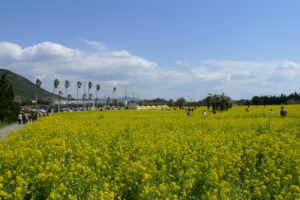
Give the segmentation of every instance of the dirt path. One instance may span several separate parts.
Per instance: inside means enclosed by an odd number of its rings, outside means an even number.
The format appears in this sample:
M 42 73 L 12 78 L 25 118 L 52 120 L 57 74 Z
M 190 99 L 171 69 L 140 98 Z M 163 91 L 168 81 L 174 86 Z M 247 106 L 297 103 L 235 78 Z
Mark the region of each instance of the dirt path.
M 8 135 L 10 131 L 14 131 L 19 129 L 20 128 L 24 126 L 25 125 L 20 125 L 17 123 L 13 123 L 15 124 L 11 124 L 2 128 L 0 128 L 0 139 L 4 138 Z

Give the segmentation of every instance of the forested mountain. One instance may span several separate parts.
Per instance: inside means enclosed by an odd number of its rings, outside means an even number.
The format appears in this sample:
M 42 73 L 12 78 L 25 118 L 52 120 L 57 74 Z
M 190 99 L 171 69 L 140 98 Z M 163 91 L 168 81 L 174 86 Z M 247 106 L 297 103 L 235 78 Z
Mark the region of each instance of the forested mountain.
M 18 102 L 30 102 L 34 100 L 35 100 L 36 91 L 36 87 L 34 83 L 27 79 L 13 72 L 6 69 L 0 69 L 0 77 L 3 73 L 7 72 L 7 78 L 12 85 L 13 85 L 13 89 L 15 94 L 15 100 Z M 45 101 L 53 99 L 53 93 L 51 93 L 42 88 L 38 88 L 38 100 L 41 101 L 39 100 Z

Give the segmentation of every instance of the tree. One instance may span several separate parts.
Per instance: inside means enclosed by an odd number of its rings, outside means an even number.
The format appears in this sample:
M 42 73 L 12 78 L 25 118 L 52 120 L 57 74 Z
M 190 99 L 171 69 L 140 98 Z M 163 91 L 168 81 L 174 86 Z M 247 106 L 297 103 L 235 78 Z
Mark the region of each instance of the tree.
M 113 105 L 115 105 L 114 102 L 114 95 L 116 91 L 116 87 L 113 87 L 113 97 L 112 101 Z
M 95 107 L 97 103 L 96 101 L 98 101 L 98 92 L 100 89 L 101 88 L 99 84 L 97 84 L 96 87 L 96 96 Z
M 93 85 L 94 84 L 90 81 L 89 83 L 88 81 L 88 92 L 87 96 L 90 101 L 90 93 L 89 93 Z M 89 102 L 88 101 L 88 103 L 89 103 Z
M 92 81 L 91 83 L 90 81 L 88 84 L 88 95 L 89 97 L 89 92 L 93 85 Z
M 204 103 L 207 107 L 207 109 L 210 109 L 211 103 L 212 95 L 210 92 L 207 97 L 203 100 Z
M 41 86 L 42 82 L 41 83 L 40 79 L 36 79 L 36 85 L 35 83 L 36 87 L 36 111 L 37 109 L 37 103 L 38 99 L 37 101 L 38 97 L 38 90 Z
M 77 84 L 77 108 L 78 106 L 78 91 L 81 87 L 82 86 L 82 82 L 80 81 L 78 81 Z
M 174 105 L 174 101 L 172 99 L 169 99 L 168 103 L 167 101 L 167 104 L 169 107 L 173 107 Z
M 216 111 L 224 111 L 230 109 L 232 106 L 232 101 L 230 97 L 224 95 L 224 93 L 221 94 L 223 95 L 213 94 L 215 95 L 209 94 L 209 96 L 204 99 L 206 99 L 205 102 L 207 107 L 211 106 L 212 108 L 213 113 L 216 113 Z
M 53 85 L 54 85 L 54 89 L 53 102 L 53 109 L 54 111 L 55 103 L 55 89 L 57 89 L 59 85 L 59 80 L 57 79 L 55 79 Z
M 175 105 L 179 107 L 180 109 L 185 105 L 186 101 L 183 97 L 179 98 L 178 98 L 175 103 Z
M 67 90 L 70 86 L 70 83 L 67 79 L 65 82 L 66 94 L 65 93 L 66 104 L 66 108 L 68 105 L 67 106 L 68 102 L 67 96 L 68 97 Z
M 0 79 L 0 122 L 7 121 L 14 121 L 17 119 L 17 115 L 19 110 L 19 104 L 14 101 L 14 96 L 13 87 L 11 83 L 6 79 L 7 73 L 3 73 Z

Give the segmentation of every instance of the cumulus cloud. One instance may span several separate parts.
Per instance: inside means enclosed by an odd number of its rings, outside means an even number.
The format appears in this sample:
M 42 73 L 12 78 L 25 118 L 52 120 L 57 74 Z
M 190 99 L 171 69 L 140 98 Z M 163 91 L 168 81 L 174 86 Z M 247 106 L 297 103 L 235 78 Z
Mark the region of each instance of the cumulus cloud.
M 262 61 L 246 61 L 224 60 L 202 60 L 197 66 L 186 62 L 181 63 L 177 61 L 177 64 L 181 64 L 185 66 L 189 66 L 190 69 L 194 78 L 200 80 L 205 81 L 205 85 L 210 81 L 209 87 L 212 91 L 221 93 L 223 91 L 236 98 L 250 98 L 254 95 L 273 94 L 287 93 L 295 91 L 298 91 L 297 85 L 299 85 L 300 81 L 297 77 L 300 77 L 300 64 L 292 61 L 284 60 Z
M 47 90 L 52 90 L 53 79 L 58 78 L 62 82 L 69 79 L 73 85 L 73 95 L 76 89 L 75 84 L 78 80 L 83 81 L 92 81 L 93 83 L 102 85 L 102 92 L 110 95 L 112 86 L 129 90 L 135 91 L 136 94 L 140 93 L 142 97 L 151 98 L 158 97 L 171 98 L 175 98 L 183 96 L 187 98 L 199 99 L 205 97 L 209 92 L 218 93 L 224 92 L 234 98 L 249 98 L 254 95 L 267 94 L 278 94 L 282 92 L 294 92 L 299 84 L 300 64 L 296 62 L 286 60 L 260 61 L 204 60 L 194 65 L 187 61 L 175 61 L 176 66 L 171 70 L 160 66 L 156 63 L 141 57 L 132 54 L 125 50 L 118 51 L 110 50 L 102 43 L 95 41 L 85 41 L 86 45 L 93 47 L 98 51 L 94 52 L 87 52 L 80 49 L 69 48 L 61 44 L 50 42 L 43 42 L 24 48 L 15 43 L 5 42 L 0 42 L 0 68 L 6 68 L 32 79 L 39 78 L 43 79 L 43 85 Z
M 43 42 L 24 48 L 16 44 L 7 42 L 0 42 L 0 67 L 9 69 L 33 79 L 38 78 L 44 79 L 44 83 L 50 82 L 57 77 L 62 81 L 67 79 L 74 83 L 78 80 L 87 81 L 93 81 L 95 84 L 100 83 L 108 87 L 118 86 L 124 88 L 128 87 L 137 89 L 138 87 L 142 91 L 147 92 L 150 97 L 150 92 L 154 92 L 155 88 L 159 88 L 165 81 L 172 82 L 175 76 L 178 81 L 183 78 L 181 73 L 177 72 L 167 71 L 160 67 L 155 63 L 141 57 L 132 54 L 125 50 L 117 51 L 109 51 L 92 53 L 88 53 L 78 49 L 74 49 L 66 47 L 60 44 L 49 42 Z M 88 45 L 100 46 L 104 44 L 93 41 L 87 41 Z M 49 83 L 47 90 L 53 85 Z M 45 84 L 42 86 L 48 86 Z

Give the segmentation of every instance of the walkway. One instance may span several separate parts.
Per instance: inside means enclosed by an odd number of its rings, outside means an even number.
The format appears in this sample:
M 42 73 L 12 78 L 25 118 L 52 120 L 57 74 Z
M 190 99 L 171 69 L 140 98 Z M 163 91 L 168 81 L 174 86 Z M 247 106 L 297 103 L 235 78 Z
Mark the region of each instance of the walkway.
M 12 124 L 5 126 L 2 128 L 0 128 L 0 139 L 5 138 L 9 133 L 9 132 L 17 130 L 25 125 L 20 125 L 17 123 L 13 123 L 15 124 Z

